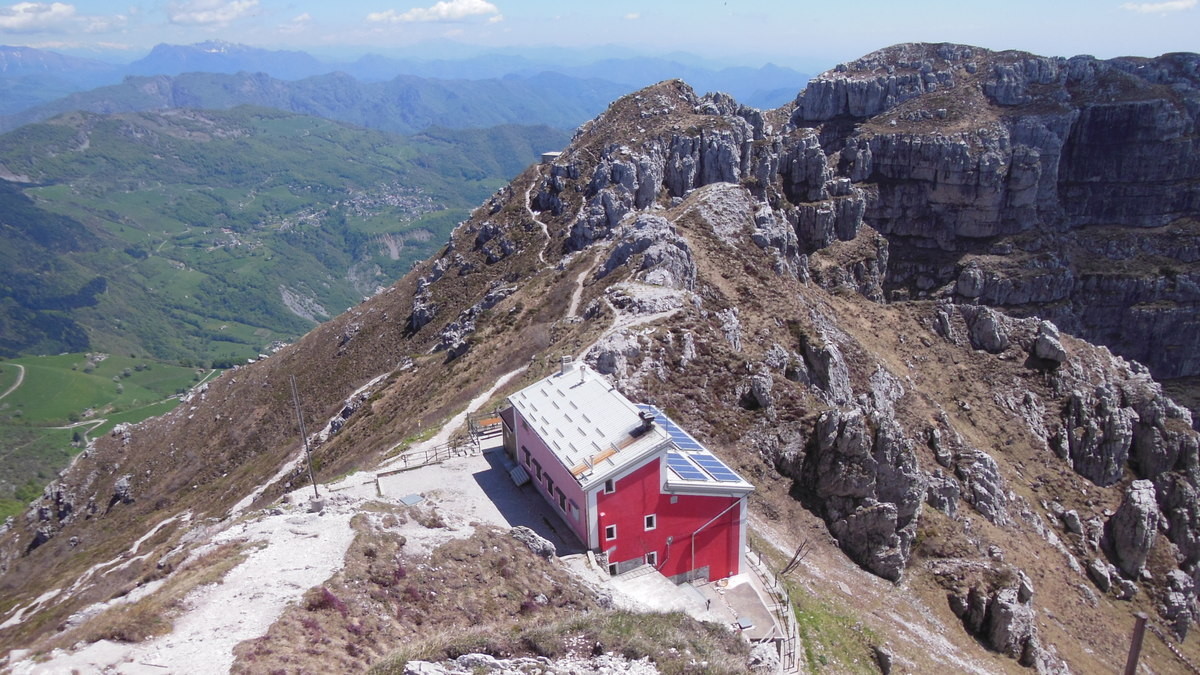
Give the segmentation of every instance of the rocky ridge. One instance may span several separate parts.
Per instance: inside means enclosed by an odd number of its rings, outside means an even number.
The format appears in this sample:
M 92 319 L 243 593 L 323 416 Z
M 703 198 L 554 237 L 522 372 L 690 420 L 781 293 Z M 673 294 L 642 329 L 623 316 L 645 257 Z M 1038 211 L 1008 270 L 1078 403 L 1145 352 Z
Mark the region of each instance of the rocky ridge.
M 1003 277 L 1033 258 L 1018 243 L 1065 247 L 1035 249 L 1072 288 L 1055 309 L 1081 302 L 1069 249 L 1090 226 L 1189 228 L 1188 203 L 1149 215 L 1115 197 L 1094 201 L 1085 186 L 1030 177 L 1061 175 L 1094 135 L 1051 126 L 1085 118 L 1084 108 L 1141 104 L 1163 120 L 1163 138 L 1188 143 L 1196 111 L 1194 55 L 1138 63 L 1061 60 L 943 45 L 900 45 L 825 74 L 789 108 L 762 113 L 721 95 L 699 96 L 679 81 L 662 83 L 616 102 L 579 132 L 559 161 L 531 169 L 474 212 L 442 252 L 389 290 L 266 361 L 225 376 L 183 411 L 101 442 L 70 469 L 2 540 L 0 563 L 7 585 L 67 572 L 38 569 L 37 561 L 105 546 L 91 532 L 186 507 L 220 516 L 294 446 L 278 430 L 289 411 L 270 391 L 291 370 L 322 384 L 310 405 L 317 419 L 341 420 L 317 452 L 325 473 L 364 465 L 517 363 L 543 369 L 561 353 L 579 354 L 631 396 L 669 409 L 760 486 L 755 508 L 782 527 L 792 503 L 816 517 L 843 553 L 870 573 L 899 582 L 893 592 L 942 598 L 927 610 L 1016 662 L 1046 672 L 1094 669 L 1114 655 L 1077 650 L 1080 641 L 1117 644 L 1134 609 L 1149 610 L 1181 640 L 1198 615 L 1195 588 L 1200 569 L 1199 445 L 1191 413 L 1166 397 L 1147 368 L 1073 336 L 1069 321 L 1020 317 L 1037 303 L 988 303 L 988 291 L 1027 278 Z M 1147 307 L 1135 292 L 1129 310 L 1168 317 L 1194 301 L 1185 269 L 1178 304 Z M 1071 151 L 1034 156 L 1027 140 L 1052 129 Z M 164 447 L 175 457 L 206 457 L 203 468 L 178 474 L 154 458 Z M 267 482 L 255 503 L 263 504 L 300 475 L 294 471 Z M 1196 188 L 1185 163 L 1168 181 L 1189 195 Z M 912 646 L 894 656 L 911 667 L 929 657 Z M 1051 116 L 1042 131 L 1013 121 L 1032 114 Z M 1162 338 L 1184 346 L 1196 334 L 1166 332 Z M 224 418 L 241 422 L 213 434 L 211 424 Z M 1148 275 L 1134 279 L 1140 289 L 1162 284 Z M 1093 618 L 1085 631 L 1074 618 L 1085 611 Z M 186 530 L 177 528 L 162 545 L 173 546 Z M 359 406 L 344 416 L 349 393 Z

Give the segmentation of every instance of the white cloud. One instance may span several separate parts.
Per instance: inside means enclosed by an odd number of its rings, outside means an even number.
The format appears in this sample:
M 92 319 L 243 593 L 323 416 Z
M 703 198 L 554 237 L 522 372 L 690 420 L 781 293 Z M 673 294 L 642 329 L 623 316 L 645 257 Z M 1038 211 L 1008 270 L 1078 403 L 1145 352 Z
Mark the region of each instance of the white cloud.
M 392 9 L 368 14 L 367 21 L 374 23 L 448 22 L 460 22 L 471 18 L 491 15 L 488 21 L 494 23 L 503 19 L 498 8 L 486 0 L 443 0 L 427 8 L 414 8 L 402 13 Z
M 623 19 L 630 20 L 638 20 L 640 17 L 640 13 L 633 12 L 635 13 L 630 13 L 625 15 Z
M 258 0 L 188 0 L 183 2 L 172 2 L 168 8 L 168 16 L 171 23 L 183 25 L 227 25 L 236 20 L 253 14 L 259 3 Z
M 76 9 L 74 5 L 56 2 L 50 3 L 21 2 L 7 7 L 0 7 L 0 32 L 20 33 L 50 32 L 69 29 L 74 22 Z
M 1165 13 L 1181 11 L 1196 8 L 1198 0 L 1169 0 L 1162 2 L 1138 3 L 1127 2 L 1121 5 L 1121 9 L 1142 13 Z
M 289 34 L 293 34 L 301 32 L 311 25 L 312 19 L 311 15 L 306 12 L 292 18 L 290 21 L 279 25 L 278 29 L 280 33 Z
M 91 33 L 104 33 L 123 28 L 128 22 L 128 17 L 121 15 L 114 15 L 112 16 L 100 16 L 82 17 L 84 24 L 84 31 Z

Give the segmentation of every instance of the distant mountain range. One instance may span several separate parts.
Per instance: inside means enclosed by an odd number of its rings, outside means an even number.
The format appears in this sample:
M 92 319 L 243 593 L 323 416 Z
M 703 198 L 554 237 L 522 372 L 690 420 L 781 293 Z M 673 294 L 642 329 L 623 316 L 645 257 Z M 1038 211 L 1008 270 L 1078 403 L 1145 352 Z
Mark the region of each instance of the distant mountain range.
M 431 127 L 478 128 L 506 124 L 542 124 L 570 130 L 602 111 L 609 102 L 625 93 L 625 87 L 601 80 L 586 80 L 548 73 L 528 78 L 515 77 L 481 80 L 433 80 L 404 75 L 386 82 L 365 83 L 340 72 L 291 81 L 277 79 L 265 74 L 240 73 L 235 74 L 207 73 L 128 77 L 121 83 L 82 92 L 11 115 L 0 117 L 0 132 L 73 111 L 112 113 L 182 108 L 225 109 L 240 105 L 258 105 L 398 133 L 414 133 Z
M 327 62 L 301 51 L 270 50 L 219 41 L 209 41 L 192 45 L 157 45 L 149 54 L 129 64 L 120 65 L 30 48 L 0 46 L 0 116 L 6 117 L 5 129 L 46 117 L 42 114 L 28 114 L 30 109 L 50 105 L 45 110 L 66 111 L 87 101 L 59 101 L 65 96 L 115 84 L 130 76 L 176 76 L 193 73 L 227 74 L 264 74 L 275 80 L 296 81 L 339 73 L 364 83 L 388 83 L 398 78 L 449 81 L 428 84 L 446 90 L 467 87 L 459 81 L 515 80 L 546 83 L 563 88 L 564 98 L 577 96 L 590 87 L 603 100 L 582 119 L 560 114 L 557 119 L 525 118 L 503 121 L 573 126 L 596 113 L 614 97 L 662 80 L 680 77 L 699 91 L 723 91 L 753 107 L 774 108 L 792 99 L 803 88 L 810 76 L 781 66 L 715 68 L 687 55 L 658 58 L 628 57 L 584 60 L 488 53 L 459 60 L 398 58 L 369 54 L 351 62 Z M 488 120 L 460 126 L 486 126 L 497 123 L 495 116 Z M 107 110 L 101 107 L 81 108 L 101 112 L 129 109 L 119 106 Z M 595 101 L 584 98 L 581 103 L 593 109 Z M 512 95 L 524 94 L 520 87 L 513 88 Z

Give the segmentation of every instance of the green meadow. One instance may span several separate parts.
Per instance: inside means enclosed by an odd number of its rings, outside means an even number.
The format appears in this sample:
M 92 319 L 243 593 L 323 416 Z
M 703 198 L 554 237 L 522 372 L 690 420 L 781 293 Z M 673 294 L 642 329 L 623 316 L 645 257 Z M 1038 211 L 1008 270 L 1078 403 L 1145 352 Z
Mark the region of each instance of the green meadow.
M 119 423 L 136 423 L 168 412 L 178 404 L 176 396 L 209 376 L 212 372 L 131 356 L 76 353 L 51 356 L 29 357 L 0 361 L 0 395 L 16 382 L 21 366 L 26 370 L 22 384 L 0 400 L 0 519 L 19 513 L 90 439 L 106 433 Z

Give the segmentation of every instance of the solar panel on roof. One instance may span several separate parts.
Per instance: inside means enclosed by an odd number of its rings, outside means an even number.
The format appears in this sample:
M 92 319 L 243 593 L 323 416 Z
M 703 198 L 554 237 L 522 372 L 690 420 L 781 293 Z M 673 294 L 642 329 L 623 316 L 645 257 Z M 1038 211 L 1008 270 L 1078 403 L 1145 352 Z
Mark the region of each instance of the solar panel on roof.
M 667 431 L 669 437 L 678 449 L 685 452 L 668 452 L 668 467 L 684 480 L 707 481 L 711 478 L 719 482 L 741 482 L 741 478 L 718 458 L 708 452 L 707 448 L 667 417 L 657 407 L 647 404 L 636 404 L 639 409 L 652 413 L 655 417 L 655 421 Z M 702 471 L 696 469 L 697 464 Z
M 715 479 L 720 482 L 740 482 L 740 477 L 730 469 L 720 460 L 711 454 L 704 453 L 690 454 L 690 459 L 710 474 Z
M 668 452 L 667 457 L 668 467 L 683 480 L 707 481 L 709 476 L 699 469 L 689 461 L 687 457 L 679 453 L 673 452 Z

